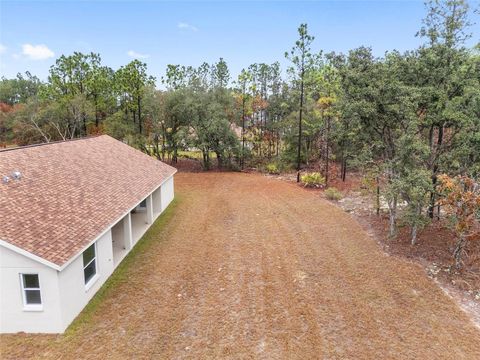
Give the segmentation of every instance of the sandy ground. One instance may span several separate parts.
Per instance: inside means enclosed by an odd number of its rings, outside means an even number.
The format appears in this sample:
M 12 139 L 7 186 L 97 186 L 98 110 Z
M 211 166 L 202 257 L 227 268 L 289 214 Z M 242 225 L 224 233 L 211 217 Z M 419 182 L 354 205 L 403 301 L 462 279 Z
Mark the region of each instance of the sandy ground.
M 252 174 L 222 173 L 181 173 L 176 176 L 177 205 L 174 215 L 162 230 L 155 233 L 147 248 L 126 271 L 128 281 L 121 282 L 111 289 L 90 317 L 65 335 L 9 335 L 0 337 L 3 358 L 102 359 L 457 359 L 480 359 L 480 332 L 450 298 L 428 277 L 420 266 L 386 255 L 358 223 L 336 206 L 295 185 Z

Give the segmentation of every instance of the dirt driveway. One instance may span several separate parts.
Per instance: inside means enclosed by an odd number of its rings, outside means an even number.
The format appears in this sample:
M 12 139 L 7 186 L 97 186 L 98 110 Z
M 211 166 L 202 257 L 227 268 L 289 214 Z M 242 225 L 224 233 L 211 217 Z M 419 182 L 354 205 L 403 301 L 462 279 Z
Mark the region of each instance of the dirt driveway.
M 11 335 L 1 337 L 3 358 L 101 359 L 210 359 L 214 358 L 253 359 L 480 359 L 480 332 L 457 307 L 424 273 L 420 267 L 383 254 L 355 221 L 339 209 L 315 195 L 294 185 L 254 175 L 228 173 L 184 174 L 176 176 L 177 202 L 172 212 L 154 225 L 141 246 L 113 278 L 114 284 L 105 291 L 101 300 L 78 319 L 65 335 Z

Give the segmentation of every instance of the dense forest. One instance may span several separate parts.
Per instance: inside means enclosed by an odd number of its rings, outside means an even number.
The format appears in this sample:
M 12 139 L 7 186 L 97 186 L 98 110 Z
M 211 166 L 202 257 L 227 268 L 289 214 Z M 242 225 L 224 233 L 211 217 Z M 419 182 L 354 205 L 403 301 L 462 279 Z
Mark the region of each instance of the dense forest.
M 411 227 L 412 244 L 416 242 L 417 232 L 440 213 L 440 207 L 455 209 L 459 242 L 455 253 L 459 264 L 463 248 L 477 222 L 480 199 L 478 184 L 480 173 L 480 43 L 471 48 L 465 45 L 471 43 L 470 22 L 479 13 L 462 0 L 428 2 L 426 16 L 416 35 L 423 40 L 421 47 L 405 52 L 391 51 L 380 57 L 374 56 L 370 47 L 360 47 L 346 53 L 312 53 L 311 46 L 315 39 L 305 23 L 298 27 L 298 41 L 284 54 L 292 66 L 282 70 L 278 62 L 272 64 L 256 63 L 244 68 L 237 77 L 231 77 L 226 60 L 221 58 L 213 64 L 204 63 L 199 66 L 169 65 L 163 77 L 156 79 L 149 75 L 146 63 L 136 60 L 115 70 L 103 64 L 100 54 L 76 53 L 59 57 L 50 69 L 48 80 L 44 82 L 28 72 L 13 79 L 2 78 L 0 85 L 0 143 L 6 146 L 55 141 L 106 133 L 162 160 L 176 163 L 183 151 L 198 151 L 205 170 L 215 166 L 228 169 L 263 168 L 271 172 L 297 170 L 298 178 L 314 167 L 321 175 L 321 181 L 327 188 L 332 175 L 345 180 L 351 170 L 365 172 L 388 203 L 391 236 L 395 235 L 399 216 L 398 206 L 403 203 L 402 220 Z M 163 83 L 162 90 L 156 89 L 155 83 Z

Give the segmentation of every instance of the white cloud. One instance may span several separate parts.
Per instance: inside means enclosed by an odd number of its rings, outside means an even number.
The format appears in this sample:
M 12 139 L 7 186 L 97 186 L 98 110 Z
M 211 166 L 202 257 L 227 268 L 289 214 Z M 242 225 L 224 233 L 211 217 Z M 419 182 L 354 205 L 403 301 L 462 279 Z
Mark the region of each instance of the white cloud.
M 178 28 L 181 29 L 190 30 L 196 32 L 198 31 L 198 28 L 190 24 L 183 22 L 179 22 L 177 25 Z
M 144 54 L 138 53 L 132 50 L 129 50 L 127 53 L 127 55 L 133 58 L 141 59 L 145 59 L 150 57 L 150 55 L 146 54 Z
M 6 53 L 7 47 L 2 44 L 0 44 L 0 54 L 2 54 Z
M 22 54 L 32 60 L 42 60 L 54 57 L 54 52 L 47 47 L 47 46 L 43 44 L 35 45 L 27 44 L 23 44 L 22 47 Z

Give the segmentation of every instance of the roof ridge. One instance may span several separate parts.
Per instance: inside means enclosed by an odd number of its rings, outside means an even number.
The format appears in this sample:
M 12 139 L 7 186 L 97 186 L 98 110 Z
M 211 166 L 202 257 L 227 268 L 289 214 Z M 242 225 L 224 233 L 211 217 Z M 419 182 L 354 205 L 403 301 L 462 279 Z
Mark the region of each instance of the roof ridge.
M 56 144 L 65 143 L 83 140 L 86 140 L 98 137 L 105 136 L 109 136 L 106 134 L 101 134 L 97 135 L 92 135 L 79 138 L 70 139 L 64 140 L 54 141 L 42 143 L 33 144 L 3 149 L 0 149 L 0 153 L 5 152 L 13 151 L 16 150 L 20 150 L 37 147 Z

